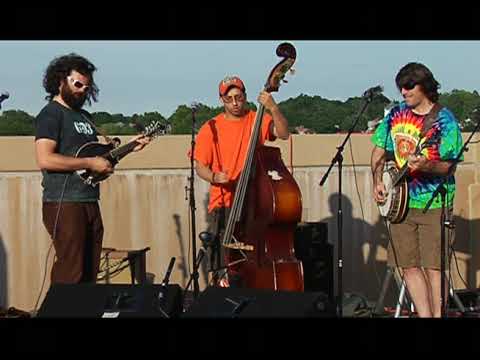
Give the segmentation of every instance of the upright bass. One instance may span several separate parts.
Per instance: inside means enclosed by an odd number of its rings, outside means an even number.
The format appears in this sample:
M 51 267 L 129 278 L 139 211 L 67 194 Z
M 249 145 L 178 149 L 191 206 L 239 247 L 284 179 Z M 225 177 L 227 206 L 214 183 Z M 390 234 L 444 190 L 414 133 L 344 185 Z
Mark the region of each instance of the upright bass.
M 260 103 L 257 113 L 249 144 L 244 166 L 236 186 L 234 198 L 223 236 L 222 244 L 225 248 L 225 258 L 228 275 L 240 275 L 242 287 L 281 290 L 304 291 L 303 270 L 301 262 L 294 256 L 294 234 L 297 223 L 301 220 L 302 204 L 300 189 L 281 159 L 280 148 L 260 145 L 259 138 L 265 108 Z M 283 58 L 271 71 L 264 87 L 265 92 L 277 92 L 281 82 L 296 60 L 296 50 L 290 43 L 281 43 L 276 50 L 276 54 Z

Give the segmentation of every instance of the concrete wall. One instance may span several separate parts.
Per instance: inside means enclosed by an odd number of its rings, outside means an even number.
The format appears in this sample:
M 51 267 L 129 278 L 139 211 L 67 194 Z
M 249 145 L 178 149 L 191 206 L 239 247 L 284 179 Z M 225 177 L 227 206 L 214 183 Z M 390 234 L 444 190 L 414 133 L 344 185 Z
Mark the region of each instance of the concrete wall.
M 115 174 L 101 185 L 101 205 L 105 229 L 104 246 L 120 249 L 139 249 L 148 246 L 152 249 L 147 254 L 147 271 L 155 275 L 155 282 L 161 282 L 171 256 L 178 257 L 170 282 L 185 286 L 188 280 L 191 262 L 190 213 L 185 188 L 188 184 L 189 161 L 186 155 L 191 141 L 190 136 L 164 136 L 157 139 L 142 152 L 128 155 L 117 168 Z M 0 137 L 0 240 L 0 305 L 33 310 L 43 283 L 40 304 L 49 285 L 50 269 L 54 254 L 53 248 L 49 250 L 51 242 L 41 220 L 41 175 L 36 166 L 34 152 L 34 139 L 30 137 Z M 372 199 L 372 181 L 369 165 L 372 146 L 368 135 L 355 134 L 344 150 L 343 189 L 344 232 L 343 236 L 344 292 L 359 292 L 374 301 L 378 296 L 385 271 L 387 234 L 385 226 Z M 336 207 L 338 196 L 338 172 L 336 166 L 323 188 L 319 183 L 344 135 L 335 135 L 294 135 L 290 141 L 277 141 L 271 145 L 280 147 L 287 167 L 293 166 L 294 176 L 301 189 L 303 200 L 302 221 L 314 222 L 323 221 L 329 223 L 329 242 L 336 243 Z M 477 241 L 480 228 L 480 177 L 478 169 L 479 147 L 474 144 L 466 154 L 465 161 L 457 170 L 458 189 L 455 206 L 457 233 L 455 245 L 459 272 L 470 288 L 480 285 L 480 249 Z M 196 226 L 197 234 L 206 228 L 205 216 L 208 197 L 208 184 L 195 177 L 196 203 Z M 453 276 L 455 288 L 465 288 L 453 263 Z M 205 269 L 201 269 L 200 286 L 205 287 Z

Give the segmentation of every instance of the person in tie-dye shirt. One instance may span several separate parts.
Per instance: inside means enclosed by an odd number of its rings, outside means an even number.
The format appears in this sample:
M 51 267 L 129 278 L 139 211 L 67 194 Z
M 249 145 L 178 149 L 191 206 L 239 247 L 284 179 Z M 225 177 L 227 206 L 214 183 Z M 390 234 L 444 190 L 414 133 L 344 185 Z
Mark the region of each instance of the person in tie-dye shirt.
M 388 265 L 402 268 L 406 284 L 419 317 L 441 317 L 441 311 L 441 219 L 441 195 L 437 196 L 428 211 L 423 215 L 423 210 L 439 183 L 447 174 L 449 169 L 462 147 L 462 138 L 458 123 L 452 112 L 445 107 L 441 107 L 431 127 L 427 130 L 422 142 L 432 138 L 437 139 L 417 156 L 413 155 L 420 139 L 424 119 L 438 102 L 438 90 L 440 86 L 429 69 L 425 65 L 418 63 L 410 63 L 401 68 L 395 79 L 396 84 L 404 99 L 399 105 L 391 109 L 376 130 L 372 138 L 374 146 L 371 161 L 373 177 L 373 193 L 376 203 L 383 203 L 386 199 L 387 191 L 382 180 L 387 153 L 392 153 L 396 164 L 399 168 L 408 163 L 409 171 L 407 176 L 409 209 L 405 218 L 401 223 L 391 224 L 391 239 L 388 249 Z M 447 181 L 446 207 L 452 208 L 455 192 L 455 180 L 452 174 Z M 446 256 L 445 263 L 447 270 L 449 257 Z

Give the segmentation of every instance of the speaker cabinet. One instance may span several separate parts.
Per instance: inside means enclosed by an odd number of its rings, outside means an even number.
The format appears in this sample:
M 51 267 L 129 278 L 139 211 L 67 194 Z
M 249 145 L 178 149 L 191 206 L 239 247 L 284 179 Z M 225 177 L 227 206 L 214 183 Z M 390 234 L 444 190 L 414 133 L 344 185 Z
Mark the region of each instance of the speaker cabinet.
M 302 262 L 304 273 L 304 287 L 305 291 L 317 291 L 327 293 L 331 302 L 333 300 L 333 273 L 333 262 L 334 250 L 333 245 L 328 243 L 328 224 L 323 222 L 306 222 L 298 224 L 295 233 L 294 241 L 295 255 Z
M 261 289 L 228 288 L 216 287 L 208 287 L 187 310 L 182 317 L 189 318 L 233 318 L 237 317 L 248 318 L 292 318 L 315 317 L 335 317 L 335 308 L 328 300 L 328 296 L 320 292 L 309 292 L 277 291 Z
M 157 285 L 93 284 L 54 284 L 50 288 L 40 309 L 37 316 L 45 318 L 50 317 L 87 317 L 91 318 L 110 317 L 150 317 L 165 318 L 178 317 L 183 310 L 182 297 L 182 291 L 179 285 L 174 284 L 164 287 Z

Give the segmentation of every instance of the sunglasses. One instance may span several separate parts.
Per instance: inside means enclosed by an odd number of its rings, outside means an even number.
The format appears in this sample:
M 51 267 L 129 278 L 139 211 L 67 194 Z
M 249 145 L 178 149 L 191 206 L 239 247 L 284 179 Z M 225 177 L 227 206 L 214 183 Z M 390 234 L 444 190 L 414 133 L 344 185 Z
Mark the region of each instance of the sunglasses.
M 70 76 L 67 77 L 67 78 L 72 84 L 75 88 L 80 89 L 85 89 L 85 91 L 88 91 L 90 88 L 90 86 L 86 85 L 80 81 L 76 79 L 74 79 Z
M 236 102 L 240 102 L 245 100 L 245 95 L 243 94 L 237 94 L 239 95 L 231 96 L 222 96 L 222 98 L 225 103 L 229 103 L 233 102 L 234 99 Z
M 410 90 L 414 88 L 417 84 L 418 83 L 412 80 L 410 80 L 400 85 L 400 87 L 401 89 Z

